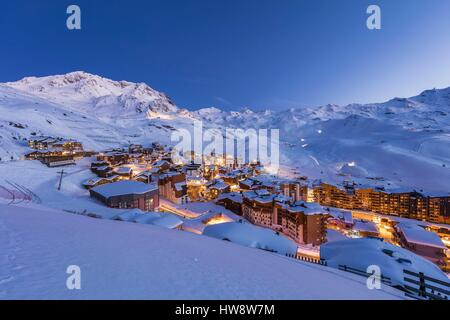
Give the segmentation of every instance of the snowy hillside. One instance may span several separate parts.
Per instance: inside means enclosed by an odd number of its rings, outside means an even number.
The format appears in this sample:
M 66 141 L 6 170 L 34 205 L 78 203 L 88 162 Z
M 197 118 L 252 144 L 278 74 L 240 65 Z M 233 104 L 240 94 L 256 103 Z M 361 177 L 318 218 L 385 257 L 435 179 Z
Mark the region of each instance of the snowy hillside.
M 209 299 L 403 299 L 404 295 L 395 289 L 383 286 L 381 290 L 367 290 L 365 278 L 336 270 L 295 260 L 260 250 L 244 247 L 224 241 L 154 226 L 90 218 L 32 206 L 9 206 L 0 204 L 0 299 Z M 81 290 L 67 290 L 66 285 L 68 265 L 78 265 L 81 269 Z
M 144 84 L 136 84 L 124 81 L 114 81 L 82 72 L 75 72 L 64 75 L 39 78 L 29 77 L 16 82 L 0 84 L 0 157 L 4 160 L 20 157 L 25 152 L 24 141 L 31 133 L 57 135 L 81 140 L 87 148 L 100 149 L 135 142 L 147 143 L 157 140 L 169 144 L 171 131 L 180 128 L 190 128 L 194 119 L 203 121 L 205 127 L 223 128 L 277 128 L 281 130 L 281 174 L 292 176 L 305 175 L 311 178 L 336 183 L 346 180 L 354 180 L 361 184 L 380 184 L 391 190 L 410 189 L 444 195 L 450 193 L 450 97 L 450 89 L 428 90 L 413 98 L 395 98 L 384 103 L 361 105 L 355 104 L 344 106 L 329 105 L 318 107 L 292 109 L 284 111 L 252 111 L 248 109 L 237 112 L 228 112 L 213 108 L 190 111 L 178 108 L 168 97 Z

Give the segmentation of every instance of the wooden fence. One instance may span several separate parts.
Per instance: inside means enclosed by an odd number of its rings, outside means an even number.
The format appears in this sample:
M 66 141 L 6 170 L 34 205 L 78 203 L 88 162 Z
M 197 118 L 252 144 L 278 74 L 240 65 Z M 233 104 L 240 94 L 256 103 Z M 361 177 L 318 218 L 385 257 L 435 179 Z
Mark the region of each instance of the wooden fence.
M 318 258 L 309 257 L 296 254 L 291 254 L 287 253 L 286 256 L 294 259 L 299 260 L 306 262 L 320 265 L 327 266 L 327 264 L 325 260 L 322 260 Z
M 422 300 L 449 300 L 450 296 L 450 282 L 440 280 L 427 276 L 421 272 L 418 273 L 407 270 L 403 270 L 404 274 L 404 285 L 393 284 L 391 278 L 381 275 L 379 278 L 382 283 L 387 285 L 392 286 L 405 292 L 405 295 L 411 298 Z M 339 270 L 352 273 L 366 278 L 373 277 L 374 275 L 363 270 L 361 270 L 345 265 L 338 265 Z M 286 254 L 286 256 L 292 258 L 303 261 L 320 265 L 327 266 L 327 262 L 324 260 L 299 255 L 290 254 Z
M 367 271 L 357 269 L 346 265 L 340 265 L 338 266 L 339 270 L 352 273 L 358 275 L 368 278 L 370 277 L 374 277 L 374 275 L 374 274 L 366 272 Z M 392 285 L 392 282 L 390 278 L 382 275 L 380 277 L 376 277 L 374 278 L 379 278 L 379 280 L 383 283 L 390 286 Z
M 416 295 L 419 299 L 438 300 L 448 300 L 450 296 L 450 282 L 443 281 L 427 276 L 421 272 L 418 273 L 407 270 L 404 270 L 404 279 L 405 283 L 404 287 L 414 295 Z

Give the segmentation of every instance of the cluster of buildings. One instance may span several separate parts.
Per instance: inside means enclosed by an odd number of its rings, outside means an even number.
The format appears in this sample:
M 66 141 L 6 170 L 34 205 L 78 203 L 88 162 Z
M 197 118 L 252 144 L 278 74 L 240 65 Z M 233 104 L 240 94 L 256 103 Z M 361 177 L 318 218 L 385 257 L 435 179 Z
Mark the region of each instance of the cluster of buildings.
M 371 188 L 357 188 L 352 185 L 341 187 L 323 183 L 310 188 L 309 194 L 313 197 L 314 201 L 326 206 L 351 210 L 363 210 L 388 215 L 393 215 L 411 219 L 422 220 L 435 223 L 450 224 L 450 196 L 443 196 L 439 197 L 433 196 L 427 196 L 414 191 L 410 192 L 390 193 L 381 189 Z M 308 195 L 308 190 L 303 192 Z M 303 188 L 308 189 L 305 185 Z
M 318 203 L 305 201 L 305 196 L 299 183 L 290 181 L 282 180 L 273 177 L 261 175 L 248 178 L 239 182 L 240 193 L 236 192 L 227 193 L 222 195 L 218 198 L 217 203 L 234 212 L 241 215 L 250 222 L 256 225 L 272 229 L 286 236 L 300 244 L 306 244 L 319 245 L 326 241 L 326 229 L 328 214 L 329 212 Z
M 95 152 L 89 151 L 85 151 L 81 142 L 71 139 L 66 139 L 58 137 L 34 137 L 28 140 L 28 146 L 33 150 L 25 155 L 25 159 L 30 160 L 38 160 L 50 167 L 55 167 L 75 164 L 75 160 L 81 158 L 91 156 L 95 154 Z
M 129 209 L 136 208 L 146 211 L 155 211 L 159 206 L 159 197 L 162 196 L 175 203 L 182 203 L 187 201 L 187 192 L 185 174 L 175 168 L 170 159 L 170 151 L 154 142 L 151 147 L 145 148 L 143 146 L 134 144 L 129 146 L 127 150 L 123 149 L 109 150 L 98 154 L 95 161 L 91 162 L 91 171 L 98 176 L 89 179 L 83 183 L 84 187 L 90 190 L 91 196 L 103 202 L 109 207 Z
M 360 211 L 356 211 L 338 210 L 334 209 L 329 211 L 332 216 L 328 219 L 327 228 L 335 230 L 349 237 L 369 237 L 382 238 L 386 242 L 402 247 L 434 263 L 446 272 L 450 270 L 450 242 L 445 240 L 450 236 L 450 228 L 439 227 L 426 223 L 394 217 L 384 217 L 371 213 Z
M 446 271 L 450 270 L 449 260 L 447 256 L 448 250 L 446 246 L 441 239 L 436 233 L 429 231 L 424 228 L 413 223 L 399 223 L 394 226 L 396 231 L 395 235 L 397 243 L 403 247 L 429 260 L 437 265 L 441 268 Z
M 85 182 L 84 186 L 89 190 L 92 197 L 113 208 L 128 209 L 138 208 L 143 211 L 156 211 L 160 203 L 160 197 L 175 204 L 182 204 L 193 201 L 216 201 L 255 225 L 269 228 L 286 236 L 300 244 L 319 245 L 325 241 L 326 229 L 326 210 L 318 204 L 302 201 L 301 184 L 282 180 L 270 176 L 262 175 L 263 169 L 259 163 L 243 164 L 237 161 L 228 161 L 228 157 L 211 155 L 203 164 L 189 163 L 185 164 L 175 163 L 168 156 L 171 151 L 166 149 L 144 148 L 138 145 L 134 145 L 126 150 L 112 150 L 98 154 L 95 161 L 91 162 L 91 170 L 98 176 Z
M 136 144 L 129 145 L 126 149 L 113 149 L 98 153 L 85 151 L 81 142 L 68 139 L 48 137 L 36 137 L 29 140 L 29 147 L 34 150 L 26 155 L 26 159 L 36 159 L 51 167 L 72 164 L 77 157 L 95 156 L 95 160 L 91 162 L 91 171 L 96 175 L 83 183 L 93 198 L 112 208 L 132 210 L 138 209 L 144 212 L 158 212 L 162 199 L 180 205 L 198 200 L 204 202 L 213 201 L 258 226 L 270 229 L 300 244 L 318 246 L 326 241 L 327 228 L 347 230 L 350 236 L 365 237 L 382 237 L 380 226 L 372 221 L 353 219 L 351 211 L 363 211 L 446 224 L 450 224 L 450 197 L 434 197 L 415 192 L 391 193 L 379 188 L 358 188 L 353 185 L 336 186 L 324 183 L 309 185 L 301 180 L 287 180 L 264 174 L 264 168 L 258 163 L 245 163 L 225 155 L 202 156 L 201 163 L 181 163 L 173 160 L 171 149 L 154 142 L 149 148 Z M 392 242 L 423 256 L 445 269 L 448 262 L 448 251 L 435 231 L 431 232 L 419 226 L 412 226 L 399 223 L 390 223 L 394 236 Z M 342 216 L 336 217 L 332 208 L 341 209 Z M 191 153 L 192 159 L 197 159 L 196 155 Z M 450 233 L 447 240 L 450 246 Z
M 158 195 L 175 204 L 182 204 L 192 201 L 204 201 L 217 198 L 220 194 L 230 192 L 230 186 L 218 177 L 222 174 L 229 173 L 235 169 L 220 166 L 213 164 L 203 165 L 192 163 L 185 164 L 173 163 L 170 148 L 165 148 L 155 143 L 151 147 L 145 148 L 140 145 L 130 145 L 128 150 L 120 149 L 110 150 L 97 154 L 96 160 L 91 163 L 91 170 L 97 176 L 84 182 L 84 186 L 91 191 L 91 195 L 112 207 L 124 207 L 129 208 L 130 204 L 138 197 L 138 193 L 125 194 L 124 188 L 119 188 L 122 192 L 124 197 L 128 199 L 125 206 L 122 201 L 106 201 L 107 197 L 96 194 L 97 190 L 105 190 L 104 185 L 117 185 L 124 180 L 133 181 L 129 186 L 130 190 L 139 185 L 154 185 L 158 191 Z M 155 198 L 150 210 L 154 210 L 159 201 Z

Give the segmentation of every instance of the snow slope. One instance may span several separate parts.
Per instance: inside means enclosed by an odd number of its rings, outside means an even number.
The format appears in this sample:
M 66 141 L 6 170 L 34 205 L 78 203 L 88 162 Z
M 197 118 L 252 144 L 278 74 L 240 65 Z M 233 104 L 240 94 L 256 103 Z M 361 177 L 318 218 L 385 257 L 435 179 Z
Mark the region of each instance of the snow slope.
M 9 206 L 0 204 L 0 299 L 216 299 L 403 299 L 403 295 L 392 288 L 384 287 L 380 290 L 370 290 L 366 288 L 365 279 L 330 268 L 309 264 L 260 250 L 243 247 L 228 242 L 177 231 L 146 225 L 90 218 L 32 206 Z M 81 269 L 81 290 L 66 290 L 66 270 L 69 265 L 78 265 Z
M 359 239 L 349 239 L 327 243 L 321 246 L 320 251 L 321 258 L 327 261 L 328 266 L 338 268 L 340 264 L 353 268 L 366 271 L 369 266 L 374 265 L 379 267 L 382 275 L 391 279 L 393 285 L 411 285 L 405 282 L 403 270 L 407 270 L 418 273 L 421 272 L 428 276 L 448 283 L 449 279 L 435 264 L 407 250 L 377 239 L 369 238 L 361 238 Z
M 130 142 L 147 143 L 158 140 L 164 143 L 170 143 L 170 134 L 176 129 L 184 128 L 191 129 L 193 120 L 202 120 L 205 128 L 280 129 L 280 154 L 282 169 L 281 173 L 288 176 L 302 175 L 332 183 L 340 183 L 344 180 L 353 180 L 363 185 L 376 183 L 394 191 L 404 189 L 444 195 L 450 192 L 450 88 L 439 90 L 428 90 L 415 97 L 407 98 L 395 98 L 387 102 L 362 105 L 354 104 L 343 106 L 332 105 L 276 111 L 267 110 L 255 112 L 248 109 L 229 112 L 211 108 L 190 111 L 176 107 L 170 98 L 144 84 L 136 84 L 125 81 L 114 81 L 83 72 L 74 72 L 67 74 L 39 78 L 29 77 L 16 82 L 0 84 L 0 157 L 4 160 L 20 157 L 25 151 L 24 144 L 31 133 L 58 135 L 81 140 L 87 148 L 99 149 L 126 144 Z

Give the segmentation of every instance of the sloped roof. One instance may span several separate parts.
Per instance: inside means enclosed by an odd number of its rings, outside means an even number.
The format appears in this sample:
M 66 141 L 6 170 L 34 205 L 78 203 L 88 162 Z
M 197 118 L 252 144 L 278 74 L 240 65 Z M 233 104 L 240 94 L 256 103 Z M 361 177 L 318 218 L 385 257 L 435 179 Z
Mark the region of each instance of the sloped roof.
M 422 245 L 434 247 L 442 249 L 446 249 L 446 247 L 439 236 L 433 232 L 427 230 L 415 224 L 411 223 L 400 223 L 396 226 L 404 236 L 409 243 L 414 243 Z
M 115 196 L 130 194 L 142 194 L 159 189 L 155 184 L 144 184 L 146 183 L 130 180 L 124 180 L 120 181 L 95 187 L 91 190 L 107 198 Z

